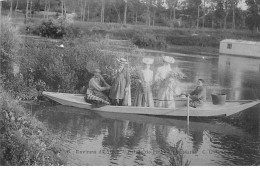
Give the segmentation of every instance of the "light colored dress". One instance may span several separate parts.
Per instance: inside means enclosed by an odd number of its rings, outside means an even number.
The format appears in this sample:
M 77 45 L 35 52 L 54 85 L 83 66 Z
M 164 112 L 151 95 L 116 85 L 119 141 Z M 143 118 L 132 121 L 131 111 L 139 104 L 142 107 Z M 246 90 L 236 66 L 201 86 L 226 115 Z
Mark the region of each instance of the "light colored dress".
M 159 67 L 155 76 L 155 80 L 158 85 L 158 93 L 157 98 L 156 107 L 160 107 L 169 108 L 175 109 L 175 102 L 174 98 L 176 94 L 177 86 L 177 80 L 171 77 L 169 77 L 169 73 L 170 74 L 172 70 L 170 66 L 171 65 L 169 65 L 165 66 Z
M 134 102 L 134 106 L 143 107 L 154 107 L 154 103 L 152 91 L 151 86 L 153 82 L 153 71 L 149 69 L 143 69 L 145 70 L 141 70 L 140 75 L 140 83 L 136 91 Z

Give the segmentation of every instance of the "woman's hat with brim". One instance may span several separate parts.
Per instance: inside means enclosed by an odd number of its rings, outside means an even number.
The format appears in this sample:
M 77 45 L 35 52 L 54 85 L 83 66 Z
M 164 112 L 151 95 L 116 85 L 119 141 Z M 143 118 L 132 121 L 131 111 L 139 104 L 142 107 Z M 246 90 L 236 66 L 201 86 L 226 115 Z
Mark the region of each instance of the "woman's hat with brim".
M 172 64 L 176 61 L 175 60 L 173 57 L 168 56 L 164 56 L 162 57 L 165 62 Z
M 154 59 L 150 58 L 144 58 L 142 59 L 143 63 L 144 63 L 149 65 L 154 63 Z
M 116 60 L 121 64 L 128 64 L 127 60 L 124 58 L 120 58 Z

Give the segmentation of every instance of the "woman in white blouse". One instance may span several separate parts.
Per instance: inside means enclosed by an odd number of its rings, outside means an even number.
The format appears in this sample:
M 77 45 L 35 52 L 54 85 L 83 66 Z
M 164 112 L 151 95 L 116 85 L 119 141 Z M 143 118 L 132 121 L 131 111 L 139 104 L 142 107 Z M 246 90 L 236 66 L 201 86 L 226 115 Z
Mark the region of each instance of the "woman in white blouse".
M 179 94 L 178 88 L 177 85 L 177 80 L 174 76 L 174 72 L 171 66 L 175 61 L 176 60 L 172 57 L 167 56 L 163 56 L 162 60 L 163 58 L 164 65 L 158 68 L 158 69 L 155 76 L 155 80 L 158 85 L 158 94 L 157 98 L 156 107 L 160 107 L 169 108 L 175 109 L 175 102 L 174 97 Z
M 137 89 L 134 102 L 134 106 L 145 107 L 154 107 L 154 103 L 151 86 L 153 82 L 153 72 L 150 68 L 150 65 L 153 64 L 154 60 L 150 58 L 143 58 L 143 60 L 142 60 L 146 67 L 146 68 L 140 71 L 139 76 L 140 76 L 139 85 Z

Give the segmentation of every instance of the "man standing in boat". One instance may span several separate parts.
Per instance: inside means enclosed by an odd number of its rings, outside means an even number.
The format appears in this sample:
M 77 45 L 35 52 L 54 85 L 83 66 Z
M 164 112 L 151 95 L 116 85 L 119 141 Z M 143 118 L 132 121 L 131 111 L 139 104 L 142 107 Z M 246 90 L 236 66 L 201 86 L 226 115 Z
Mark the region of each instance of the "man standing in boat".
M 130 78 L 129 71 L 127 65 L 128 63 L 126 59 L 122 58 L 120 59 L 118 59 L 119 64 L 119 68 L 116 74 L 116 76 L 114 80 L 110 89 L 110 93 L 109 96 L 111 99 L 111 104 L 113 105 L 120 106 L 125 105 L 124 103 L 124 99 L 126 99 L 128 93 L 130 89 L 129 90 L 130 82 Z

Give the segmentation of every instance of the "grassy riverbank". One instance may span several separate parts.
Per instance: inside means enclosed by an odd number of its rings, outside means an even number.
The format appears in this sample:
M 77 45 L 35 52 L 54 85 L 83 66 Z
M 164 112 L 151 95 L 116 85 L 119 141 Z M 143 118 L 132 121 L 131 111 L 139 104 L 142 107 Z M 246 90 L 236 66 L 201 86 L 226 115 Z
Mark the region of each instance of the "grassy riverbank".
M 9 93 L 5 92 L 3 88 L 0 87 L 0 140 L 1 149 L 0 152 L 0 165 L 9 166 L 21 166 L 42 165 L 46 166 L 51 165 L 65 165 L 67 160 L 66 159 L 66 153 L 60 146 L 59 139 L 48 132 L 44 125 L 40 122 L 27 110 L 22 107 L 17 100 L 15 100 L 11 97 Z
M 194 54 L 197 55 L 214 56 L 218 56 L 219 54 L 219 48 L 209 47 L 192 46 L 187 46 L 173 45 L 169 45 L 166 51 L 169 52 L 181 53 L 186 54 L 192 54 L 190 55 Z
M 220 41 L 224 39 L 234 39 L 256 41 L 260 41 L 260 33 L 256 33 L 246 30 L 223 30 L 201 29 L 176 28 L 153 26 L 149 27 L 145 25 L 126 25 L 114 23 L 80 22 L 76 21 L 64 27 L 60 27 L 60 25 L 65 25 L 63 20 L 58 21 L 52 20 L 45 22 L 38 20 L 33 23 L 26 25 L 18 24 L 20 29 L 20 33 L 37 35 L 67 39 L 68 38 L 72 38 L 86 36 L 97 36 L 100 38 L 105 38 L 119 40 L 130 40 L 134 44 L 140 48 L 160 50 L 170 52 L 190 54 L 196 54 L 217 55 L 219 47 Z M 59 34 L 55 34 L 54 26 L 59 32 Z M 64 31 L 62 33 L 58 30 Z
M 42 123 L 37 120 L 29 109 L 25 109 L 18 101 L 23 100 L 34 99 L 37 95 L 37 87 L 41 86 L 38 80 L 34 79 L 33 78 L 30 73 L 32 68 L 28 66 L 28 62 L 22 53 L 21 44 L 22 41 L 18 35 L 19 33 L 12 24 L 9 18 L 2 18 L 0 37 L 1 41 L 0 48 L 1 48 L 0 57 L 2 62 L 0 65 L 1 72 L 0 77 L 0 143 L 1 147 L 0 152 L 0 165 L 9 166 L 26 165 L 24 166 L 35 165 L 66 165 L 66 152 L 60 147 L 60 141 L 59 137 L 49 133 Z M 27 69 L 23 72 L 18 74 L 13 74 L 13 66 L 15 62 L 21 69 Z M 26 62 L 23 68 L 21 63 L 24 61 Z

